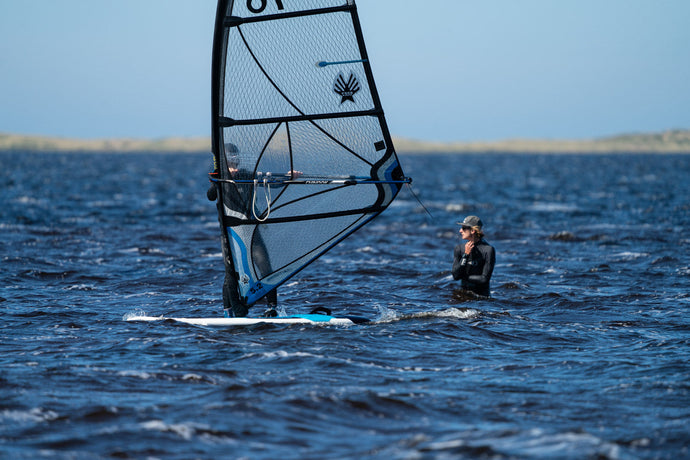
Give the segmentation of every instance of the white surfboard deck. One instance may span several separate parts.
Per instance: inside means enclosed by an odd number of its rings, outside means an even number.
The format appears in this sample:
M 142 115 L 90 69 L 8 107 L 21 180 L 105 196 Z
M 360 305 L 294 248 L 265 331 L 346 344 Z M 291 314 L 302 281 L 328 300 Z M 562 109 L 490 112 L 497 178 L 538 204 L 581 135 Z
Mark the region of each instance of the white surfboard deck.
M 281 317 L 261 318 L 251 318 L 247 317 L 237 318 L 188 318 L 140 316 L 131 316 L 126 318 L 127 321 L 160 321 L 171 320 L 194 325 L 214 327 L 243 326 L 261 324 L 302 324 L 325 325 L 353 325 L 358 323 L 347 317 L 335 317 L 319 314 L 306 314 Z M 358 318 L 360 323 L 362 318 Z

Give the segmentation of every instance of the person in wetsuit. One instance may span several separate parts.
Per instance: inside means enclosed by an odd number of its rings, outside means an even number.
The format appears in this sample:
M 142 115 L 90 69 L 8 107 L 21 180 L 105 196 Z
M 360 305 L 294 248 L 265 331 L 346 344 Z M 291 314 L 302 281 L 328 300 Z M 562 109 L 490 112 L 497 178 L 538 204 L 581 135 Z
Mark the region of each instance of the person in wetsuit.
M 476 216 L 468 216 L 461 222 L 457 222 L 461 226 L 460 233 L 463 240 L 467 240 L 466 244 L 458 244 L 454 250 L 454 259 L 452 267 L 452 275 L 455 280 L 462 280 L 462 288 L 481 296 L 490 297 L 490 281 L 495 263 L 495 249 L 486 242 L 482 229 L 483 224 L 480 218 Z
M 226 235 L 222 234 L 221 240 L 225 269 L 225 274 L 222 292 L 223 302 L 226 317 L 247 317 L 249 306 L 239 297 L 237 273 L 234 268 L 231 252 Z M 212 181 L 207 193 L 207 198 L 211 201 L 216 201 L 218 196 L 217 187 L 223 186 L 223 199 L 227 207 L 238 213 L 246 213 L 251 205 L 252 195 L 252 184 L 221 183 Z M 265 272 L 270 272 L 270 263 L 264 246 L 258 234 L 253 249 L 253 256 L 256 263 Z M 228 171 L 233 179 L 246 179 L 252 177 L 248 171 L 238 169 L 238 159 L 235 155 L 227 158 Z M 273 289 L 265 297 L 268 307 L 264 316 L 277 317 L 277 290 Z M 218 170 L 209 174 L 216 179 L 219 175 Z M 217 206 L 221 207 L 225 205 L 219 202 Z M 227 232 L 222 225 L 222 232 Z

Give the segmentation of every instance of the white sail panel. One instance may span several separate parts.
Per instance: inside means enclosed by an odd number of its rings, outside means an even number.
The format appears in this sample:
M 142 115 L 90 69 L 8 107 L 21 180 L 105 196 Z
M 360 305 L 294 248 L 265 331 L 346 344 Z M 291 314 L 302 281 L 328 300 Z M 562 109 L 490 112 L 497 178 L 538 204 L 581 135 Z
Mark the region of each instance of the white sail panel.
M 266 16 L 279 14 L 305 12 L 306 11 L 337 7 L 354 2 L 345 0 L 233 0 L 229 0 L 225 8 L 226 16 L 238 16 L 243 18 L 248 17 Z

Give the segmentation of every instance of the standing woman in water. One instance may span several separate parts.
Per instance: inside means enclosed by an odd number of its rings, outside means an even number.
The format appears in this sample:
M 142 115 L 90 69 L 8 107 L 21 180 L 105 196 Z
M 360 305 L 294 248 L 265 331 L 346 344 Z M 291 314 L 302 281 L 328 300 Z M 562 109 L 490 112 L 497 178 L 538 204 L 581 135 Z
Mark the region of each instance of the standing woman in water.
M 457 222 L 461 226 L 460 233 L 463 240 L 468 240 L 465 244 L 459 244 L 455 247 L 452 273 L 454 280 L 462 280 L 462 288 L 486 297 L 490 297 L 490 281 L 495 263 L 495 249 L 487 243 L 482 230 L 483 224 L 480 218 L 476 216 L 468 216 L 461 222 Z

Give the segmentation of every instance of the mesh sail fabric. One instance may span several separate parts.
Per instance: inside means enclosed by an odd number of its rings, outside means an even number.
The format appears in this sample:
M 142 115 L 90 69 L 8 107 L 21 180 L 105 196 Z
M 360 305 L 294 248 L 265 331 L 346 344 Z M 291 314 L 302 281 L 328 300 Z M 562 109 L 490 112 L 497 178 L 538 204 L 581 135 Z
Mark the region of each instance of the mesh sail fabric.
M 226 85 L 224 115 L 238 120 L 265 117 L 295 116 L 304 113 L 314 114 L 373 109 L 372 96 L 365 75 L 363 63 L 336 66 L 318 67 L 317 62 L 338 62 L 361 59 L 351 17 L 346 11 L 327 14 L 290 18 L 279 21 L 268 21 L 241 25 L 228 30 L 228 57 L 226 61 L 226 83 L 232 83 L 229 89 Z M 333 91 L 334 83 L 340 72 L 348 79 L 351 72 L 357 78 L 360 88 L 352 101 L 345 101 Z
M 251 0 L 235 1 L 219 0 L 214 49 L 214 107 L 213 148 L 220 171 L 222 225 L 226 232 L 234 268 L 238 275 L 240 296 L 250 305 L 258 300 L 385 209 L 401 188 L 404 177 L 392 145 L 371 73 L 353 0 Z

